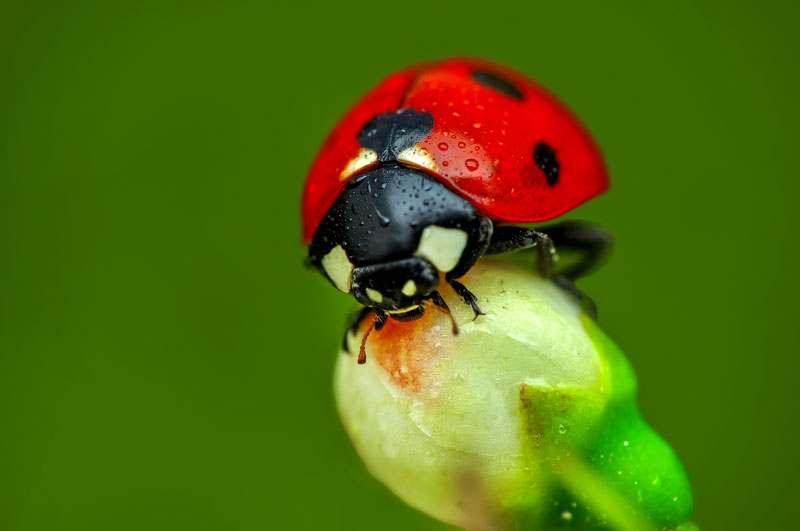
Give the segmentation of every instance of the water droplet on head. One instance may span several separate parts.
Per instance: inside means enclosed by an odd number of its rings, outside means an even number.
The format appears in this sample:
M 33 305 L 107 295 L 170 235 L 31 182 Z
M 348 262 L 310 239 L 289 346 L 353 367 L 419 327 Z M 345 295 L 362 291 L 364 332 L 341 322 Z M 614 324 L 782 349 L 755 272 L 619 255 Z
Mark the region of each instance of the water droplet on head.
M 479 162 L 475 159 L 469 159 L 465 160 L 465 165 L 468 170 L 473 171 L 477 170 L 479 166 Z
M 380 226 L 382 227 L 386 227 L 390 224 L 391 220 L 380 212 L 376 206 L 373 207 L 378 218 Z M 371 234 L 371 231 L 368 232 Z

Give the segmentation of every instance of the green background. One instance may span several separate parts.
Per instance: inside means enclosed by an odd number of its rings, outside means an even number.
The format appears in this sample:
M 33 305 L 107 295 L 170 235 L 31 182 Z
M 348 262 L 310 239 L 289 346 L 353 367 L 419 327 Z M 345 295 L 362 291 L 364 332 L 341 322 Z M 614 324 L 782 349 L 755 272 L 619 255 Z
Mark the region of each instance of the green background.
M 582 284 L 599 301 L 601 325 L 629 355 L 640 377 L 642 412 L 682 455 L 695 488 L 697 522 L 705 529 L 785 529 L 797 526 L 798 408 L 797 171 L 798 9 L 789 2 L 600 2 L 454 3 L 440 2 L 311 3 L 307 2 L 145 3 L 30 2 L 0 7 L 0 528 L 12 530 L 273 529 L 442 529 L 441 525 L 404 506 L 364 471 L 337 422 L 330 384 L 334 354 L 350 302 L 301 265 L 298 206 L 304 175 L 321 140 L 350 102 L 384 75 L 410 62 L 454 55 L 477 55 L 514 66 L 557 92 L 589 125 L 608 157 L 613 190 L 573 214 L 603 223 L 618 237 L 615 253 L 603 271 Z

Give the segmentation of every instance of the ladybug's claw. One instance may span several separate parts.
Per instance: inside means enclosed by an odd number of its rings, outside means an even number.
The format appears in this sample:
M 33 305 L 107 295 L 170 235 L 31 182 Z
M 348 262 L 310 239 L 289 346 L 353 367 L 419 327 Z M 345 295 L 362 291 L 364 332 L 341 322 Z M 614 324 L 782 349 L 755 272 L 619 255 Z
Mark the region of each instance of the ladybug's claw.
M 459 282 L 453 279 L 447 280 L 453 289 L 464 301 L 467 304 L 471 307 L 474 313 L 474 319 L 477 319 L 481 315 L 485 315 L 480 308 L 477 302 L 477 297 L 467 288 Z

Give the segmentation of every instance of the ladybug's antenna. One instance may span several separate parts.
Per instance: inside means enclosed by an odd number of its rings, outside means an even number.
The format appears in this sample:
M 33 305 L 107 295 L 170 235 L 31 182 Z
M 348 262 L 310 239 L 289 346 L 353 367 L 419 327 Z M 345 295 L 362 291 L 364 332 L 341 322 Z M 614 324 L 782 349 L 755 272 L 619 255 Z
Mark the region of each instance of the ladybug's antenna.
M 375 318 L 363 336 L 360 347 L 359 354 L 357 361 L 358 364 L 364 364 L 366 361 L 366 343 L 370 335 L 373 330 L 380 330 L 385 324 L 387 319 L 387 315 L 383 310 L 375 309 Z
M 443 311 L 443 312 L 447 314 L 451 322 L 453 335 L 459 335 L 459 330 L 458 325 L 449 307 L 444 299 L 438 291 L 439 290 L 434 290 L 431 294 L 431 299 L 432 303 Z
M 366 343 L 368 338 L 371 333 L 375 328 L 377 319 L 372 322 L 362 338 L 360 346 L 359 355 L 357 361 L 358 364 L 364 364 L 366 361 Z

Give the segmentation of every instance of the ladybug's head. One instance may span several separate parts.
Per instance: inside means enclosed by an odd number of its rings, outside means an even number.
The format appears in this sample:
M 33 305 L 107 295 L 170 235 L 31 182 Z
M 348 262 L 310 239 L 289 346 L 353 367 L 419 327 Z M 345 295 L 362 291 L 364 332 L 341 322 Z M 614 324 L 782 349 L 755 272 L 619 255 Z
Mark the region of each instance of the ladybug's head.
M 381 165 L 352 178 L 345 189 L 323 219 L 312 240 L 309 249 L 309 261 L 318 269 L 340 290 L 350 294 L 363 305 L 381 309 L 397 318 L 412 318 L 421 315 L 424 302 L 435 293 L 442 277 L 457 278 L 469 269 L 483 252 L 491 234 L 492 224 L 488 219 L 480 215 L 470 203 L 421 171 L 392 162 Z
M 352 275 L 352 294 L 361 304 L 382 309 L 395 315 L 412 314 L 437 289 L 439 282 L 439 272 L 432 262 L 422 256 L 413 256 L 408 258 L 354 268 Z

